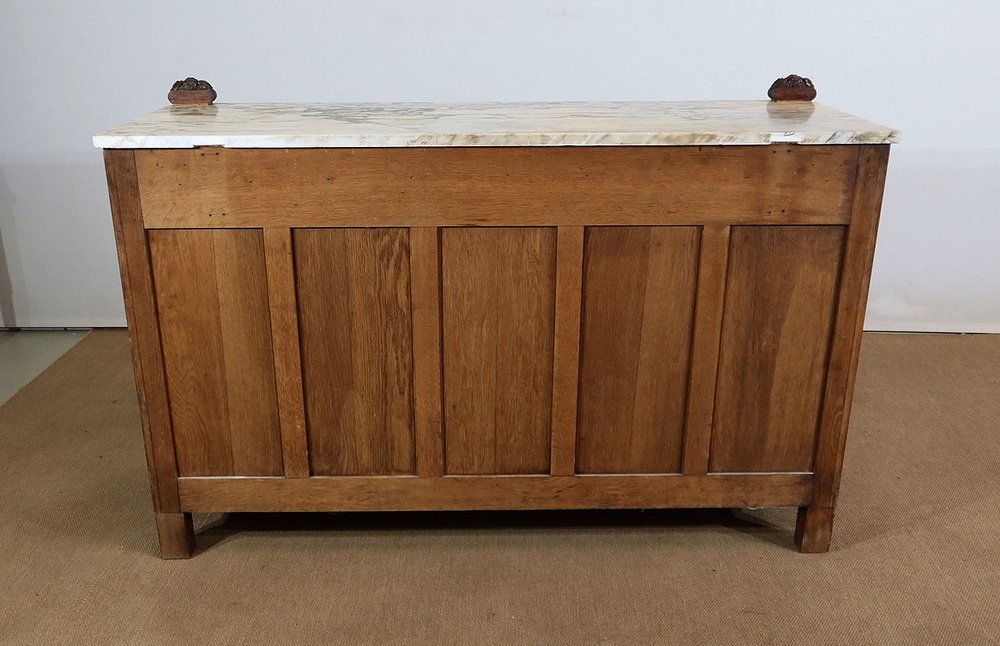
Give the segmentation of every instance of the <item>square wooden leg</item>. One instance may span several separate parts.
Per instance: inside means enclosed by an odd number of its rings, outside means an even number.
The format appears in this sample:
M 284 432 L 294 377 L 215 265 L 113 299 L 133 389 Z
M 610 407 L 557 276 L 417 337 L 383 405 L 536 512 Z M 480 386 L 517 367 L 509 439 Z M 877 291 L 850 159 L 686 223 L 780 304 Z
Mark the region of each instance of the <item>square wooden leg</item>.
M 802 553 L 826 553 L 829 549 L 831 541 L 834 516 L 834 508 L 814 506 L 800 507 L 798 512 L 795 536 L 796 543 Z
M 165 513 L 155 512 L 161 559 L 186 559 L 192 556 L 194 549 L 194 535 L 192 513 Z

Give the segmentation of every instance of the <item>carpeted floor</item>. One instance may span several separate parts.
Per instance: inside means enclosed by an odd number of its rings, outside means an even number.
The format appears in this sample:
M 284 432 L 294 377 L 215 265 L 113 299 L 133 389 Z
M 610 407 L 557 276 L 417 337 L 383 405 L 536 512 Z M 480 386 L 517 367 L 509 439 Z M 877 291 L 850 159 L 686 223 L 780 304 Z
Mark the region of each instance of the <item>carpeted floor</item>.
M 244 515 L 197 517 L 199 551 L 191 561 L 158 560 L 126 334 L 120 331 L 98 331 L 90 335 L 0 409 L 0 642 L 7 644 L 552 644 L 996 644 L 1000 636 L 1000 336 L 867 335 L 863 348 L 840 508 L 831 553 L 803 556 L 792 549 L 793 510 L 478 514 Z

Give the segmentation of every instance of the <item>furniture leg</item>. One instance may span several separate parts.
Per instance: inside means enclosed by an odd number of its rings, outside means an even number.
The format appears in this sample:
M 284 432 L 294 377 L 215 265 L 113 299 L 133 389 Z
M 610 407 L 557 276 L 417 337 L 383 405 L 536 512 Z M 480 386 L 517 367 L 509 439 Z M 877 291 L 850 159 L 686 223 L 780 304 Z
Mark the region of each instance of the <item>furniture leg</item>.
M 834 512 L 834 508 L 813 505 L 805 507 L 799 507 L 795 535 L 795 540 L 801 553 L 826 553 L 829 549 L 831 541 Z
M 157 512 L 155 516 L 160 548 L 160 556 L 164 559 L 186 559 L 192 556 L 194 549 L 194 534 L 192 513 L 171 513 Z

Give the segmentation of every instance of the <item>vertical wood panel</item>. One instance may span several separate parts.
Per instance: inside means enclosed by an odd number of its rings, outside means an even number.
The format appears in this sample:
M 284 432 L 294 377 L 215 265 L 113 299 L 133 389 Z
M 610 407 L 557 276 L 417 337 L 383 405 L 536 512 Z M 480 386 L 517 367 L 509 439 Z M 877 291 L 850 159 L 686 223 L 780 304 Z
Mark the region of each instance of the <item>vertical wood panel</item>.
M 688 383 L 700 230 L 696 227 L 612 227 L 588 228 L 586 238 L 577 468 L 580 473 L 663 473 L 680 471 L 687 387 Z
M 702 231 L 697 290 L 695 322 L 683 452 L 683 473 L 688 474 L 705 474 L 708 470 L 721 330 L 725 295 L 726 271 L 729 249 L 730 226 L 705 225 Z
M 251 230 L 223 231 L 213 231 L 216 282 L 219 302 L 219 317 L 229 423 L 233 474 L 263 474 L 278 475 L 283 472 L 275 382 L 264 251 L 261 231 Z
M 889 153 L 889 145 L 859 147 L 858 168 L 837 303 L 836 319 L 816 449 L 814 495 L 812 503 L 799 509 L 794 538 L 802 552 L 823 553 L 829 550 L 842 470 L 870 279 Z
M 889 154 L 889 145 L 861 147 L 853 208 L 845 248 L 844 267 L 839 290 L 836 320 L 817 448 L 816 467 L 817 486 L 815 505 L 832 507 L 835 503 L 839 487 L 859 354 L 871 272 Z
M 735 227 L 732 232 L 710 463 L 713 472 L 810 471 L 813 466 L 817 423 L 826 371 L 835 299 L 844 240 L 844 226 L 773 226 L 769 227 Z
M 436 477 L 444 474 L 444 456 L 442 419 L 441 316 L 439 230 L 435 227 L 415 227 L 410 230 L 411 251 L 410 260 L 413 332 L 414 420 L 417 474 L 422 477 Z
M 582 299 L 584 236 L 584 227 L 558 227 L 557 240 L 557 258 L 553 379 L 551 474 L 558 476 L 573 475 L 575 471 L 580 335 Z
M 155 512 L 180 512 L 177 480 L 177 468 L 172 427 L 169 412 L 158 321 L 146 235 L 143 225 L 134 151 L 129 150 L 105 150 L 104 154 L 114 227 L 132 354 L 138 401 Z
M 212 231 L 167 230 L 149 232 L 149 239 L 162 332 L 162 342 L 180 475 L 225 475 L 234 473 L 230 447 L 228 409 L 226 403 L 225 378 Z
M 550 465 L 556 231 L 551 228 L 456 228 L 442 230 L 443 345 L 446 460 L 448 474 L 548 473 Z
M 285 477 L 297 478 L 309 476 L 309 467 L 302 378 L 291 230 L 287 228 L 269 228 L 264 230 L 264 240 L 274 359 L 284 473 Z
M 294 232 L 294 248 L 311 471 L 315 475 L 339 475 L 414 474 L 414 461 L 411 318 L 408 230 L 402 229 L 311 229 Z
M 282 468 L 262 239 L 260 230 L 197 231 L 165 230 L 150 232 L 149 238 L 154 280 L 162 334 L 162 343 L 178 464 L 181 475 L 280 475 Z

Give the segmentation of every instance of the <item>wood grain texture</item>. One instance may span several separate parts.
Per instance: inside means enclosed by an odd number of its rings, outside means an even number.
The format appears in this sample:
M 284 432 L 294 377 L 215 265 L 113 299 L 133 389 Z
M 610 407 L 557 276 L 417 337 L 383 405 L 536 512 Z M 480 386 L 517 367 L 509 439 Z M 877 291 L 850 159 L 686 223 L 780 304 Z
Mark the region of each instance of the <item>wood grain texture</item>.
M 175 513 L 155 512 L 155 518 L 161 559 L 186 559 L 191 557 L 194 551 L 195 543 L 192 513 Z
M 889 154 L 889 145 L 861 147 L 851 222 L 847 235 L 842 275 L 839 290 L 827 380 L 820 422 L 815 466 L 816 478 L 815 505 L 800 511 L 797 538 L 801 551 L 824 552 L 829 549 L 834 513 L 842 471 L 869 285 Z
M 266 273 L 261 231 L 253 230 L 198 231 L 165 230 L 150 232 L 149 241 L 178 466 L 181 475 L 277 475 L 283 472 L 266 283 Z
M 414 474 L 412 341 L 408 232 L 404 229 L 297 229 L 293 236 L 311 472 L 317 475 L 351 475 Z
M 779 146 L 190 150 L 107 151 L 106 157 L 158 525 L 165 555 L 190 553 L 190 511 L 310 511 L 406 509 L 529 509 L 716 506 L 800 506 L 797 537 L 803 552 L 829 547 L 888 146 Z
M 578 473 L 667 473 L 680 472 L 690 359 L 700 231 L 695 227 L 600 227 L 586 230 L 577 459 Z
M 799 508 L 797 516 L 794 539 L 801 553 L 825 553 L 829 551 L 831 541 L 835 509 L 814 504 L 809 506 Z
M 432 227 L 415 227 L 410 230 L 411 251 L 410 258 L 413 333 L 414 413 L 417 474 L 423 477 L 438 477 L 444 474 L 443 418 L 441 349 L 442 343 L 441 312 L 440 243 L 439 229 Z
M 144 442 L 154 507 L 154 511 L 167 513 L 180 511 L 177 483 L 178 474 L 160 341 L 160 325 L 158 319 L 146 235 L 143 229 L 138 181 L 133 150 L 106 150 L 104 154 L 129 334 L 132 346 L 132 356 Z
M 138 150 L 135 154 L 143 184 L 142 211 L 146 227 L 355 226 L 533 226 L 634 224 L 847 223 L 857 156 L 855 146 L 771 146 L 748 146 L 320 149 L 242 149 Z
M 304 403 L 292 241 L 290 228 L 268 228 L 264 230 L 264 242 L 276 385 L 284 473 L 285 477 L 306 477 L 310 475 Z
M 719 353 L 725 296 L 726 270 L 728 262 L 730 227 L 710 225 L 702 229 L 691 363 L 684 442 L 682 471 L 686 474 L 700 475 L 708 472 Z
M 557 476 L 567 476 L 575 473 L 580 353 L 584 243 L 584 227 L 563 226 L 557 229 L 557 263 L 555 304 L 551 459 L 550 474 Z
M 806 504 L 812 499 L 813 474 L 746 474 L 683 476 L 679 475 L 601 475 L 560 477 L 548 476 L 448 476 L 440 478 L 398 477 L 315 477 L 307 479 L 260 478 L 182 478 L 179 482 L 183 509 L 195 512 L 232 511 L 313 511 L 577 509 L 794 506 Z
M 551 228 L 451 228 L 442 230 L 442 289 L 446 471 L 451 474 L 493 474 L 548 473 L 550 465 L 556 230 Z
M 811 471 L 813 467 L 817 424 L 825 380 L 837 287 L 845 236 L 845 227 L 735 227 L 732 232 L 710 462 L 712 472 L 754 472 Z

